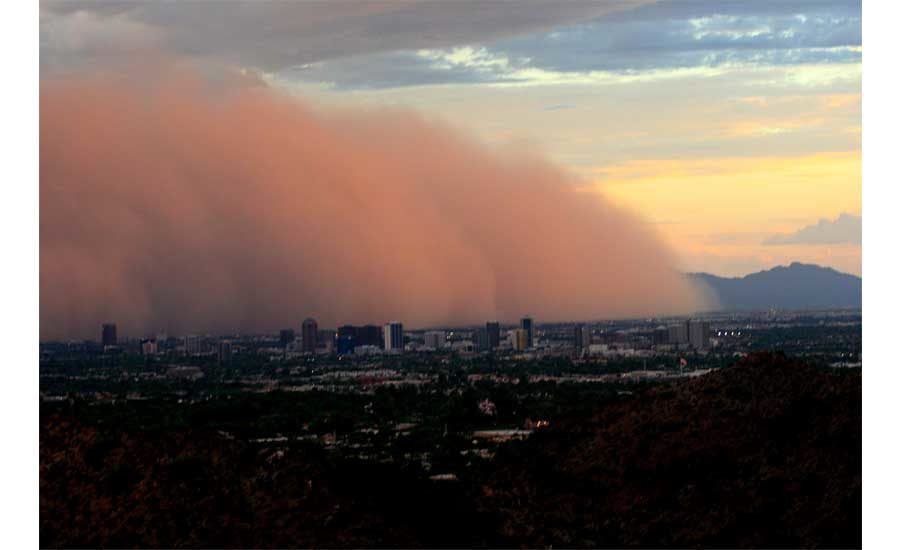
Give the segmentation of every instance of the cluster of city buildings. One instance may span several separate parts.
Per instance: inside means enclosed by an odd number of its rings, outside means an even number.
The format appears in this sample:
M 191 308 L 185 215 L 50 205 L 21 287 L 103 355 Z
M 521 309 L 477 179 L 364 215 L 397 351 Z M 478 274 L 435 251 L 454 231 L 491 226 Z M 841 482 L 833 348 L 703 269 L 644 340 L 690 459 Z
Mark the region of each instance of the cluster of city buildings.
M 344 325 L 335 329 L 320 329 L 315 319 L 307 318 L 301 324 L 298 331 L 292 328 L 283 329 L 278 333 L 277 349 L 286 354 L 372 355 L 386 353 L 450 351 L 469 353 L 500 351 L 519 352 L 558 349 L 558 335 L 546 334 L 546 341 L 539 340 L 534 319 L 524 316 L 516 327 L 503 327 L 499 321 L 487 321 L 483 328 L 455 330 L 436 330 L 405 332 L 402 323 L 394 321 L 379 325 Z M 155 337 L 140 339 L 140 354 L 151 355 L 173 351 L 189 356 L 214 354 L 222 361 L 229 361 L 237 349 L 231 340 L 188 335 L 175 340 L 160 332 Z M 650 336 L 653 348 L 665 351 L 705 350 L 710 348 L 710 326 L 707 320 L 690 319 L 656 327 Z M 567 338 L 569 343 L 565 347 L 579 356 L 602 355 L 623 348 L 594 325 L 576 324 Z M 112 323 L 102 324 L 101 338 L 104 351 L 113 351 L 118 348 L 117 327 Z
M 535 324 L 532 318 L 526 317 L 521 320 L 520 326 L 511 330 L 501 331 L 501 324 L 495 320 L 487 322 L 484 329 L 465 331 L 431 330 L 412 334 L 405 332 L 402 323 L 393 321 L 382 325 L 343 325 L 334 330 L 319 329 L 315 320 L 310 318 L 304 321 L 301 328 L 302 338 L 296 339 L 293 329 L 285 329 L 280 332 L 280 344 L 290 352 L 337 354 L 342 355 L 354 354 L 361 355 L 383 353 L 400 353 L 406 351 L 431 351 L 450 350 L 464 352 L 474 352 L 505 348 L 522 351 L 535 348 Z

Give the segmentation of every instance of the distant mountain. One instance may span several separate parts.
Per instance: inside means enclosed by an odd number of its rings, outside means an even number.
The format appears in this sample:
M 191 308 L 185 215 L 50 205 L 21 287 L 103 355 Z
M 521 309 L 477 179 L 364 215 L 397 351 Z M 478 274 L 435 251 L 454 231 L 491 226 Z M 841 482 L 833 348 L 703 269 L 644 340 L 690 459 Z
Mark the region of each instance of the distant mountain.
M 812 309 L 861 308 L 862 281 L 860 277 L 840 272 L 830 268 L 795 262 L 787 266 L 782 266 L 736 278 L 726 278 L 704 273 L 687 274 L 694 279 L 706 284 L 719 299 L 719 310 L 762 310 L 774 307 L 778 309 Z

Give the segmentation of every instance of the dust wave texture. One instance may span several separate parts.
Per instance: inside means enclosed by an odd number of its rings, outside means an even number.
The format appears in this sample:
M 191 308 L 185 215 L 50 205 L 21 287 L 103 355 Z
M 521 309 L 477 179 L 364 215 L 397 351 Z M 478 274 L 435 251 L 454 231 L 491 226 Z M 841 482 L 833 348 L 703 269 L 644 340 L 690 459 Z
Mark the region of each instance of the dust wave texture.
M 43 80 L 40 104 L 40 338 L 98 338 L 100 322 L 117 321 L 121 335 L 136 337 L 164 330 L 171 334 L 257 332 L 298 325 L 305 316 L 317 317 L 321 326 L 399 320 L 412 327 L 480 323 L 487 319 L 513 320 L 528 313 L 543 322 L 692 312 L 707 305 L 702 294 L 677 272 L 671 255 L 650 226 L 596 194 L 577 191 L 578 181 L 539 157 L 522 152 L 492 150 L 443 125 L 402 110 L 331 110 L 314 107 L 265 87 L 238 87 L 213 95 L 200 77 L 173 71 L 138 84 L 106 74 Z

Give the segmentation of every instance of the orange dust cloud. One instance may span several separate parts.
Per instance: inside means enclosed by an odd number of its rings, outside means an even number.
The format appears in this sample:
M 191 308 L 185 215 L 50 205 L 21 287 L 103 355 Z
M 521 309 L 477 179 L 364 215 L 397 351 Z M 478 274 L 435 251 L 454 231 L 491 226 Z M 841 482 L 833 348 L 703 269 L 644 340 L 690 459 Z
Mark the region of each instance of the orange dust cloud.
M 107 74 L 42 80 L 40 106 L 40 338 L 96 338 L 102 322 L 115 321 L 125 336 L 140 336 L 158 331 L 221 333 L 271 331 L 314 315 L 323 326 L 397 319 L 413 327 L 515 319 L 529 313 L 540 321 L 569 320 L 682 313 L 709 307 L 708 299 L 677 272 L 671 255 L 651 226 L 599 196 L 576 192 L 579 180 L 530 153 L 490 150 L 452 129 L 403 110 L 321 110 L 262 86 L 235 86 L 212 93 L 208 80 L 179 71 L 164 70 L 138 83 Z

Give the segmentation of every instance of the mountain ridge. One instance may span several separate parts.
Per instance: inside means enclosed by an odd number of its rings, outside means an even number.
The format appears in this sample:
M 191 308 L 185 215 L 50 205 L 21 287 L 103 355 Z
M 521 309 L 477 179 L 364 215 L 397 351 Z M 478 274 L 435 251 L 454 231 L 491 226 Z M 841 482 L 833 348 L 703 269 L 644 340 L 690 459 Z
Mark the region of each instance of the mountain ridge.
M 685 273 L 689 278 L 703 286 L 717 299 L 720 310 L 756 310 L 773 308 L 782 309 L 827 309 L 860 308 L 862 304 L 862 279 L 857 276 L 814 264 L 807 264 L 795 261 L 786 266 L 782 265 L 740 277 L 724 277 L 703 272 Z

